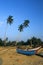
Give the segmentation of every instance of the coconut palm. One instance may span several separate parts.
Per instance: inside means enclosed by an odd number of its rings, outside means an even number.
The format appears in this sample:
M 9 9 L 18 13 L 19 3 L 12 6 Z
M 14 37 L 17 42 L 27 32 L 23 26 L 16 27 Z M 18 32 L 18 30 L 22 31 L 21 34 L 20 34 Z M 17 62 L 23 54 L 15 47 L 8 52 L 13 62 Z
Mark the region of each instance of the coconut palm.
M 13 22 L 13 16 L 9 16 L 7 19 L 7 23 L 11 25 Z
M 13 22 L 13 16 L 9 15 L 11 16 L 8 16 L 7 20 L 7 24 L 10 24 L 10 26 Z M 5 37 L 5 46 L 6 44 L 6 33 L 8 25 L 7 27 L 6 25 Z
M 28 27 L 30 22 L 29 20 L 24 20 L 23 26 L 26 27 Z
M 20 32 L 23 31 L 23 25 L 21 24 L 18 29 Z
M 28 20 L 24 20 L 24 23 L 19 26 L 18 30 L 21 32 L 22 32 L 24 28 L 29 26 L 30 21 Z
M 21 25 L 23 24 L 19 25 L 18 29 L 21 33 L 23 30 L 23 25 Z M 17 37 L 17 40 L 20 36 L 20 32 Z M 19 41 L 16 41 L 16 46 L 18 42 Z
M 29 20 L 25 20 L 24 23 L 19 26 L 18 30 L 21 32 L 22 32 L 24 28 L 29 26 Z

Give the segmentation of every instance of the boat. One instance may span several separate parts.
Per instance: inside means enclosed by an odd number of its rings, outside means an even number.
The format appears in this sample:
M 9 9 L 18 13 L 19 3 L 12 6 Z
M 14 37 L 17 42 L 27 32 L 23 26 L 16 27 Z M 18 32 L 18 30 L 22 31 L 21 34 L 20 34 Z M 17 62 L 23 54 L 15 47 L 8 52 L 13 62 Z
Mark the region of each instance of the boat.
M 35 55 L 39 56 L 43 57 L 43 52 L 41 52 Z
M 36 50 L 36 51 L 40 49 L 41 47 L 41 46 L 36 48 L 30 49 L 28 50 Z
M 34 55 L 37 53 L 37 49 L 38 50 L 42 47 L 37 47 L 37 48 L 26 50 L 24 50 L 17 48 L 16 51 L 18 53 L 26 55 Z
M 17 53 L 23 54 L 26 55 L 33 55 L 37 52 L 33 50 L 29 51 L 24 50 L 20 49 L 16 49 Z

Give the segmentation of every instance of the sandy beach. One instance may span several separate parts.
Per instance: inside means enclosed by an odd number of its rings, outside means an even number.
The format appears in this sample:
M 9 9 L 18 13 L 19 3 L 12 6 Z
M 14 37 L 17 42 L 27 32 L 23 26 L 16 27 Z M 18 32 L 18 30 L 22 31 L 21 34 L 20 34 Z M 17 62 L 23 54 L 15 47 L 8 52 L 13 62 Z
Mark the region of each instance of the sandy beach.
M 13 47 L 7 47 L 9 48 L 5 47 L 7 48 L 2 47 L 4 48 L 0 47 L 0 65 L 43 65 L 43 58 L 39 56 L 34 55 L 30 56 L 28 56 L 20 54 L 17 53 L 15 48 Z M 43 50 L 43 49 L 42 48 L 42 50 Z

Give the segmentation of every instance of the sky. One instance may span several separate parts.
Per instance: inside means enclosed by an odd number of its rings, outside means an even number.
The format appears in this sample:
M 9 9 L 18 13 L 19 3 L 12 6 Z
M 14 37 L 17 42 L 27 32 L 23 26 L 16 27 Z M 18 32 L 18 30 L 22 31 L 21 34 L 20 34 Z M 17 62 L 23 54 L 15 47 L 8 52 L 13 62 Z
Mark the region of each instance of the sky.
M 43 39 L 43 0 L 0 0 L 0 38 L 4 39 L 5 37 L 5 30 L 6 32 L 6 38 L 7 36 L 9 40 L 24 40 L 25 41 L 30 38 L 34 36 L 41 39 L 42 41 Z M 29 20 L 30 22 L 29 27 L 25 28 L 22 32 L 19 32 L 18 29 L 19 25 L 23 23 L 24 21 L 25 20 Z M 7 25 L 7 20 L 7 19 L 9 15 L 12 15 L 14 20 L 12 24 L 13 25 L 8 25 L 10 24 Z M 6 25 L 7 27 L 7 28 L 6 30 Z

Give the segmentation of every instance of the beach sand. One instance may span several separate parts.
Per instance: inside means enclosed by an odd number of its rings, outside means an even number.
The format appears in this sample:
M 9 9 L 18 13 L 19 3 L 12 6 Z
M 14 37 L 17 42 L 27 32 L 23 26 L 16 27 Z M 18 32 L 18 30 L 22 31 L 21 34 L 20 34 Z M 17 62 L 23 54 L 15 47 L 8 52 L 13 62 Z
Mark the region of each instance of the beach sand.
M 43 65 L 43 58 L 39 56 L 34 55 L 30 56 L 28 56 L 16 53 L 16 48 L 14 47 L 0 47 L 0 65 Z M 42 48 L 42 50 L 43 50 L 43 49 Z

